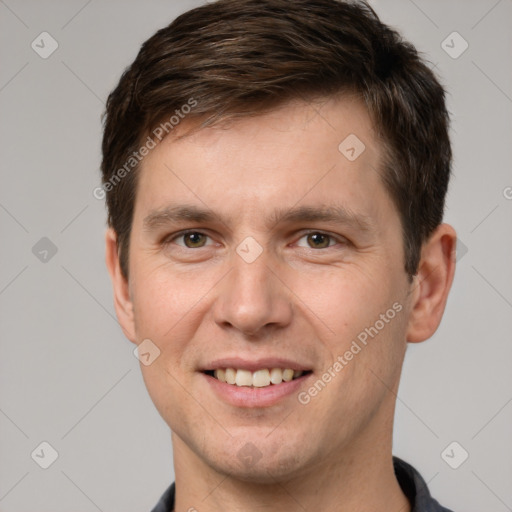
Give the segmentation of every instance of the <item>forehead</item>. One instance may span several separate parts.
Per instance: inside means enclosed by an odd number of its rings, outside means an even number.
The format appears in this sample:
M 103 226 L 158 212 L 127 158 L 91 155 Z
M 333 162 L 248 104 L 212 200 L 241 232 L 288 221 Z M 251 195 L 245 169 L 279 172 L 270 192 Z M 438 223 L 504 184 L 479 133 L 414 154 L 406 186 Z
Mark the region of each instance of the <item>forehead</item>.
M 162 210 L 169 202 L 193 204 L 220 212 L 230 212 L 241 218 L 267 211 L 275 206 L 290 207 L 302 204 L 327 202 L 331 204 L 333 199 L 347 210 L 367 210 L 361 213 L 367 216 L 371 214 L 384 191 L 380 175 L 381 149 L 375 138 L 373 127 L 365 106 L 355 98 L 345 97 L 307 103 L 300 101 L 287 104 L 266 114 L 229 121 L 219 125 L 201 129 L 183 138 L 167 137 L 145 157 L 141 164 L 135 211 Z M 183 134 L 190 126 L 185 118 L 180 128 Z

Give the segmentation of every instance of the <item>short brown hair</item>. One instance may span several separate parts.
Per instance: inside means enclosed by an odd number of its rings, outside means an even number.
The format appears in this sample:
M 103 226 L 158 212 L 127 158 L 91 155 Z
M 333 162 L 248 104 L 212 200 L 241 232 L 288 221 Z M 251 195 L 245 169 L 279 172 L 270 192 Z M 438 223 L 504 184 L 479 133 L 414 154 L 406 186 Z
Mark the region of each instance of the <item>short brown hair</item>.
M 108 211 L 108 224 L 116 230 L 121 268 L 124 276 L 128 277 L 128 250 L 136 194 L 138 165 L 133 156 L 158 125 L 185 105 L 194 105 L 187 117 L 202 120 L 200 127 L 209 126 L 231 117 L 257 115 L 294 99 L 329 97 L 344 92 L 357 93 L 364 102 L 385 150 L 386 157 L 382 165 L 382 179 L 396 206 L 402 222 L 406 272 L 411 276 L 417 272 L 422 244 L 442 221 L 451 163 L 451 150 L 448 132 L 449 117 L 445 105 L 445 92 L 433 73 L 411 44 L 402 40 L 398 33 L 382 23 L 369 5 L 363 1 L 316 0 L 220 0 L 185 12 L 145 42 L 135 60 L 124 72 L 118 84 L 108 97 L 104 124 L 102 172 Z M 133 172 L 126 171 L 126 162 L 132 159 Z

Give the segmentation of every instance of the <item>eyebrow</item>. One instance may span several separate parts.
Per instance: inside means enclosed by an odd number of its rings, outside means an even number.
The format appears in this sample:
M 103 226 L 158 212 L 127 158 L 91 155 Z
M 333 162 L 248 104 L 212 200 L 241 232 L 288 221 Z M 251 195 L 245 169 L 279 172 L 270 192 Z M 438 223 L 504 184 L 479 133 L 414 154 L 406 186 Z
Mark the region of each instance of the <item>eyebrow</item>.
M 331 222 L 353 227 L 359 231 L 370 232 L 373 228 L 374 224 L 368 216 L 356 213 L 342 205 L 332 205 L 318 207 L 306 206 L 293 207 L 289 209 L 276 208 L 265 220 L 266 226 L 270 229 L 280 223 L 321 222 Z M 186 221 L 200 223 L 208 223 L 219 222 L 225 224 L 229 224 L 230 219 L 223 219 L 211 210 L 194 205 L 170 205 L 162 209 L 150 211 L 143 221 L 143 231 L 153 231 L 171 224 Z

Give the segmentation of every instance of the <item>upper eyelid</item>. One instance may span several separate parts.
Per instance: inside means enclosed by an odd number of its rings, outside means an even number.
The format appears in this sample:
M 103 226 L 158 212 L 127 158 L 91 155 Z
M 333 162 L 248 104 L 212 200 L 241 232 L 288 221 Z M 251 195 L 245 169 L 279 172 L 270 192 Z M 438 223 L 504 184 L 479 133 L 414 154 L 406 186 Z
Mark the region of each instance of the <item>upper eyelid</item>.
M 328 232 L 320 231 L 316 230 L 312 230 L 312 231 L 305 232 L 301 234 L 301 235 L 297 240 L 297 242 L 303 238 L 311 234 L 320 234 L 324 236 L 330 237 L 330 238 L 338 243 L 345 241 L 344 237 L 343 237 L 339 235 L 335 235 Z M 333 247 L 331 246 L 330 246 L 326 248 Z
M 330 232 L 317 229 L 311 229 L 299 230 L 300 236 L 297 241 L 306 236 L 310 234 L 322 234 L 330 237 L 335 240 L 339 243 L 348 243 L 349 241 L 346 237 L 330 233 Z M 212 240 L 212 236 L 203 230 L 191 228 L 174 233 L 163 238 L 162 243 L 168 243 L 173 241 L 188 234 L 194 233 L 198 233 L 206 236 Z
M 195 233 L 201 234 L 208 237 L 208 238 L 212 239 L 211 235 L 199 229 L 189 229 L 187 230 L 183 230 L 166 236 L 162 239 L 162 243 L 167 243 L 171 242 L 188 234 Z

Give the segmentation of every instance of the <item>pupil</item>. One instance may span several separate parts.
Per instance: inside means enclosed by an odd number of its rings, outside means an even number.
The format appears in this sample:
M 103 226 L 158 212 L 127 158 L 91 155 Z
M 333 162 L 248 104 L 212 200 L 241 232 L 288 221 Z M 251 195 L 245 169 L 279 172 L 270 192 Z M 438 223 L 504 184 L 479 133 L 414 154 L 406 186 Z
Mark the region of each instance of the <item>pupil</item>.
M 312 240 L 312 246 L 313 244 L 315 248 L 322 247 L 327 247 L 329 241 L 328 236 L 320 233 L 314 233 L 316 234 L 311 234 L 308 236 L 310 243 Z
M 194 246 L 201 245 L 202 240 L 201 239 L 202 234 L 200 233 L 190 233 L 186 235 L 186 240 L 190 243 L 186 243 L 186 245 L 190 246 Z

